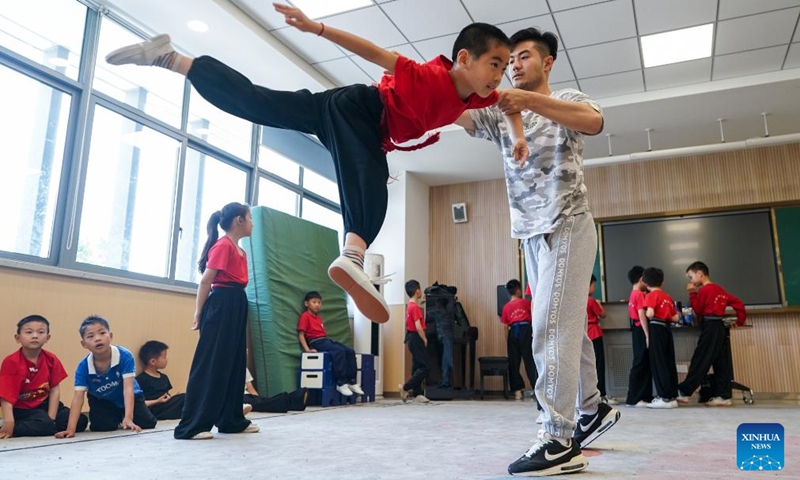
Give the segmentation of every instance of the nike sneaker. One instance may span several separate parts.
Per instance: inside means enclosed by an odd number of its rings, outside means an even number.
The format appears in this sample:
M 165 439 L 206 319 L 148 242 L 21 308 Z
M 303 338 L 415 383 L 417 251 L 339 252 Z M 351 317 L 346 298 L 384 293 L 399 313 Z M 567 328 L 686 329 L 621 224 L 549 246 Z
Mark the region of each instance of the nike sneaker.
M 566 445 L 553 437 L 545 431 L 540 430 L 537 440 L 524 455 L 510 465 L 507 472 L 514 476 L 546 476 L 577 472 L 585 469 L 588 465 L 588 460 L 582 454 L 577 442 L 571 439 L 565 440 Z
M 621 415 L 619 411 L 602 402 L 598 404 L 597 412 L 593 415 L 585 414 L 579 417 L 573 437 L 574 441 L 579 444 L 581 448 L 585 448 L 597 438 L 617 423 Z

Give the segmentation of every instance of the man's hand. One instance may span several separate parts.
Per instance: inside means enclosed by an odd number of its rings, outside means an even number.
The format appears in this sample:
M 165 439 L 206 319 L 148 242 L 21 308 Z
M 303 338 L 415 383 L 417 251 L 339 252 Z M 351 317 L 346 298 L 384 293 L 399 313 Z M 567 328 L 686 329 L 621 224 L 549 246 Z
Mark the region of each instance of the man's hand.
M 61 439 L 66 438 L 72 438 L 76 435 L 74 430 L 67 430 L 65 431 L 58 432 L 55 434 L 55 438 Z
M 277 3 L 272 3 L 276 11 L 284 15 L 286 24 L 294 27 L 301 31 L 317 34 L 321 34 L 322 27 L 320 24 L 309 19 L 300 9 Z
M 525 162 L 529 155 L 529 150 L 527 142 L 524 137 L 516 140 L 513 146 L 513 156 L 515 160 L 520 164 L 520 167 L 524 166 Z
M 142 429 L 131 420 L 133 419 L 126 418 L 125 417 L 121 423 L 122 428 L 125 429 L 129 429 L 133 431 L 135 433 L 140 433 Z
M 497 105 L 504 114 L 508 114 L 517 113 L 527 109 L 527 97 L 528 93 L 518 89 L 504 89 L 498 91 L 499 97 Z

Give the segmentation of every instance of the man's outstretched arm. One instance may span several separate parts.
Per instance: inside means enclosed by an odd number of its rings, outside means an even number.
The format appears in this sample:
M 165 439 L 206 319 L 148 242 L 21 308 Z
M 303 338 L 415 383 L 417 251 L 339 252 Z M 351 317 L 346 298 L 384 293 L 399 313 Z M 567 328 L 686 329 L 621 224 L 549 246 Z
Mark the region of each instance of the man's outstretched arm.
M 530 110 L 572 130 L 591 135 L 595 135 L 601 132 L 603 128 L 603 116 L 588 104 L 572 101 L 557 99 L 543 94 L 516 89 L 505 89 L 499 92 L 500 96 L 497 104 L 504 113 L 512 113 L 524 110 Z

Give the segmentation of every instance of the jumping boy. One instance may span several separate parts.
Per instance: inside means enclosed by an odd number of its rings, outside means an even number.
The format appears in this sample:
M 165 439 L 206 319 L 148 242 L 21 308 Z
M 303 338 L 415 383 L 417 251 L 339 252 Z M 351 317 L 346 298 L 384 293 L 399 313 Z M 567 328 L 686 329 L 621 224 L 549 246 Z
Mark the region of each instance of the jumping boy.
M 356 85 L 315 93 L 305 90 L 294 92 L 277 91 L 254 85 L 241 74 L 211 57 L 188 58 L 175 52 L 167 35 L 160 35 L 142 43 L 121 48 L 106 56 L 107 63 L 116 65 L 133 64 L 163 67 L 184 75 L 207 101 L 224 111 L 254 123 L 316 135 L 331 153 L 337 175 L 346 235 L 343 253 L 329 266 L 328 273 L 333 281 L 350 294 L 359 310 L 373 322 L 384 323 L 390 318 L 388 306 L 363 269 L 364 254 L 379 232 L 385 217 L 388 197 L 386 185 L 389 176 L 385 153 L 394 150 L 415 150 L 437 141 L 438 134 L 413 147 L 398 147 L 397 144 L 420 138 L 429 130 L 449 125 L 465 110 L 493 105 L 497 100 L 496 88 L 500 85 L 510 52 L 508 37 L 496 26 L 480 23 L 469 24 L 457 37 L 451 59 L 440 56 L 422 65 L 349 33 L 311 20 L 299 9 L 275 3 L 274 8 L 285 17 L 286 23 L 300 30 L 321 36 L 385 69 L 388 73 L 377 86 Z M 518 161 L 526 158 L 528 149 L 522 131 L 520 116 L 515 114 L 509 121 L 515 134 L 513 145 L 508 147 Z
M 95 431 L 113 431 L 119 428 L 128 429 L 138 433 L 143 429 L 151 429 L 156 426 L 157 420 L 146 406 L 143 393 L 135 379 L 135 360 L 133 354 L 123 347 L 110 344 L 113 338 L 108 320 L 98 316 L 90 316 L 81 323 L 79 330 L 81 337 L 81 345 L 91 352 L 78 363 L 75 376 L 75 386 L 69 419 L 66 429 L 57 433 L 56 438 L 72 438 L 76 432 L 80 413 L 84 403 L 84 397 L 88 395 L 90 430 Z
M 699 386 L 711 366 L 714 370 L 713 395 L 705 404 L 711 407 L 728 407 L 732 405 L 731 398 L 732 394 L 731 385 L 732 376 L 731 351 L 729 331 L 722 320 L 728 306 L 734 309 L 737 319 L 736 325 L 741 326 L 746 320 L 746 310 L 742 301 L 729 293 L 722 287 L 713 283 L 709 277 L 708 265 L 698 261 L 691 264 L 686 271 L 689 282 L 686 287 L 689 294 L 691 307 L 700 320 L 701 333 L 685 380 L 678 385 L 678 403 L 688 403 L 690 397 Z
M 664 279 L 663 270 L 651 267 L 644 270 L 642 278 L 647 287 L 649 292 L 645 297 L 644 306 L 650 332 L 649 339 L 649 353 L 651 369 L 656 389 L 657 395 L 647 407 L 659 409 L 677 408 L 677 371 L 675 359 L 674 342 L 670 326 L 679 320 L 674 300 L 666 292 L 661 289 Z
M 0 431 L 0 439 L 13 437 L 34 436 L 50 436 L 66 428 L 71 411 L 60 402 L 60 383 L 68 376 L 59 358 L 43 348 L 50 338 L 50 323 L 45 317 L 38 315 L 30 315 L 18 321 L 15 339 L 21 346 L 19 350 L 6 357 L 0 367 L 0 405 L 2 403 L 3 425 Z M 75 431 L 85 431 L 88 421 L 85 415 L 78 415 Z
M 322 319 L 319 314 L 322 304 L 321 295 L 315 291 L 310 291 L 305 295 L 304 302 L 306 309 L 301 315 L 298 322 L 298 339 L 304 352 L 325 352 L 331 355 L 333 373 L 336 383 L 336 390 L 344 396 L 363 395 L 364 393 L 357 381 L 357 371 L 355 353 L 353 349 L 345 345 L 327 338 Z
M 427 350 L 427 339 L 425 318 L 419 304 L 422 297 L 422 291 L 419 282 L 415 280 L 408 280 L 405 285 L 405 290 L 409 298 L 406 315 L 406 333 L 404 342 L 407 346 L 412 358 L 412 364 L 411 368 L 412 376 L 409 380 L 399 386 L 401 399 L 404 403 L 411 399 L 420 403 L 428 403 L 429 399 L 424 396 L 422 385 L 429 372 L 429 362 Z

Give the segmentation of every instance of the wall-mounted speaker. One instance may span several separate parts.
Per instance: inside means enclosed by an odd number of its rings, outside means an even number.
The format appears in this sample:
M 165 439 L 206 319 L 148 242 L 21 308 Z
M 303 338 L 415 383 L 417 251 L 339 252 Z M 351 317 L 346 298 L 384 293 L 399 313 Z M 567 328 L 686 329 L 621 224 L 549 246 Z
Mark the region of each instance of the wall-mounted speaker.
M 458 203 L 452 205 L 452 215 L 454 223 L 465 223 L 468 221 L 467 212 L 467 208 L 466 203 Z

